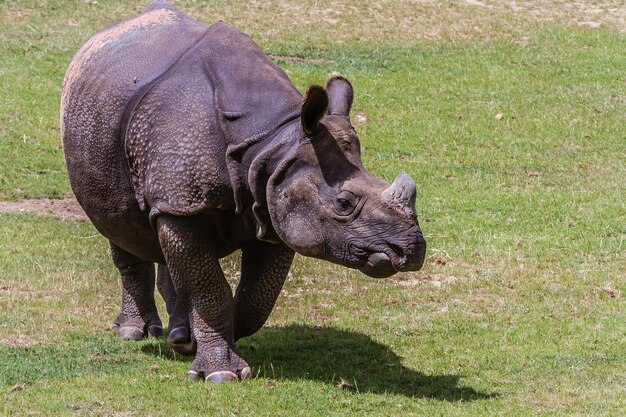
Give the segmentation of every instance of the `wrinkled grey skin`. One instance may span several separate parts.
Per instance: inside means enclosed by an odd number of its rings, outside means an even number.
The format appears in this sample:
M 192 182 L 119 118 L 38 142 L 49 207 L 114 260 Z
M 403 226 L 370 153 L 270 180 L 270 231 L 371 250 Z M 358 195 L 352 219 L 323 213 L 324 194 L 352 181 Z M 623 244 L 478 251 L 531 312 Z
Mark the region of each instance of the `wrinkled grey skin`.
M 387 277 L 397 272 L 420 269 L 424 259 L 425 243 L 415 215 L 415 185 L 408 175 L 402 173 L 391 186 L 369 174 L 362 165 L 358 137 L 348 118 L 354 90 L 343 76 L 331 76 L 325 88 L 312 86 L 304 99 L 281 70 L 247 36 L 223 22 L 208 26 L 198 23 L 165 2 L 155 2 L 138 16 L 96 33 L 78 52 L 67 70 L 62 92 L 61 123 L 66 162 L 74 194 L 97 229 L 110 241 L 113 260 L 122 277 L 123 305 L 113 327 L 122 339 L 138 339 L 163 332 L 154 301 L 155 263 L 159 264 L 155 283 L 165 300 L 170 318 L 167 343 L 177 351 L 196 355 L 190 369 L 190 378 L 220 382 L 250 376 L 250 369 L 238 352 L 234 342 L 259 330 L 269 316 L 290 267 L 295 252 L 355 268 L 373 277 Z M 218 260 L 238 249 L 242 250 L 242 279 L 233 297 Z

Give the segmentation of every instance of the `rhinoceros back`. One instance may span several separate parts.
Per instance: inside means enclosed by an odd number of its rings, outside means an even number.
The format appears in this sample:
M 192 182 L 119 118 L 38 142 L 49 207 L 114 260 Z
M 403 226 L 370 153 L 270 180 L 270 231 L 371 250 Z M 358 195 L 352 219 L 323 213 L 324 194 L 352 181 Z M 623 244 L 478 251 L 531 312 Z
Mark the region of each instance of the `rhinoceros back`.
M 108 238 L 131 252 L 142 252 L 131 246 L 140 245 L 142 238 L 154 240 L 149 224 L 141 212 L 136 200 L 120 135 L 121 125 L 130 102 L 148 85 L 168 70 L 201 36 L 208 27 L 193 20 L 167 3 L 155 2 L 137 17 L 118 23 L 93 36 L 79 50 L 70 64 L 63 83 L 61 103 L 61 129 L 67 166 L 72 188 L 79 202 L 96 227 Z M 137 237 L 135 244 L 124 237 L 133 234 Z

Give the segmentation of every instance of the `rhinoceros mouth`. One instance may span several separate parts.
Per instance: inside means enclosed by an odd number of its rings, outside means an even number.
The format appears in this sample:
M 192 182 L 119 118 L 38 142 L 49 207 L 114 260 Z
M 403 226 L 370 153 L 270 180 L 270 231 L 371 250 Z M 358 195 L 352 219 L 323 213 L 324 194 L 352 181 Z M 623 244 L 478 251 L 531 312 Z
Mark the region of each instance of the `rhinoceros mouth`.
M 357 266 L 359 270 L 370 277 L 379 278 L 386 278 L 402 270 L 407 262 L 403 250 L 395 245 L 389 244 L 379 245 L 366 248 L 360 247 L 356 245 L 352 245 L 353 252 L 360 260 L 361 265 Z
M 389 277 L 398 272 L 394 267 L 392 262 L 389 256 L 382 252 L 376 252 L 369 255 L 365 263 L 359 270 L 365 274 L 371 277 L 376 278 L 385 278 Z

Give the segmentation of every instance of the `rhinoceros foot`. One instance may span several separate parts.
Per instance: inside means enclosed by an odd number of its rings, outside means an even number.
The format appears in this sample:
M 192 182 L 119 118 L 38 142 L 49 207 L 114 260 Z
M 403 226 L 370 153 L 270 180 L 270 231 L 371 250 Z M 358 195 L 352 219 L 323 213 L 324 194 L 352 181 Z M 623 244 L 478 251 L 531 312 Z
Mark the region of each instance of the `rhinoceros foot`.
M 229 371 L 222 371 L 214 372 L 209 375 L 205 378 L 205 381 L 213 383 L 217 383 L 233 381 L 238 379 L 243 380 L 249 378 L 251 375 L 251 367 L 246 367 L 237 374 Z
M 160 320 L 158 317 L 150 323 L 137 323 L 137 320 L 131 320 L 118 317 L 111 329 L 123 340 L 140 340 L 146 337 L 160 337 L 162 334 L 162 325 Z
M 167 341 L 169 347 L 179 354 L 190 356 L 195 354 L 197 349 L 197 344 L 195 338 L 190 330 L 189 326 L 180 326 L 172 329 L 168 332 Z
M 245 361 L 236 352 L 232 350 L 226 355 L 229 359 L 224 358 L 220 353 L 225 354 L 221 348 L 212 350 L 205 352 L 208 356 L 198 353 L 189 370 L 189 380 L 194 381 L 205 380 L 206 382 L 217 383 L 248 379 L 251 377 L 251 369 Z M 218 355 L 222 357 L 216 362 Z

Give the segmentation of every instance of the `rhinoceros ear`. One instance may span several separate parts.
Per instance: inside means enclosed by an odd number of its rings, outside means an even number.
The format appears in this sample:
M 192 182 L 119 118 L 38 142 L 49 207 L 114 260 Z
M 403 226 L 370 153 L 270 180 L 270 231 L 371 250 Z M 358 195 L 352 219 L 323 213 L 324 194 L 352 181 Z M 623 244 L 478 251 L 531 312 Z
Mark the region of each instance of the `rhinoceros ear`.
M 316 129 L 319 122 L 326 112 L 328 105 L 328 97 L 325 90 L 322 87 L 314 85 L 309 88 L 303 103 L 301 113 L 301 121 L 304 132 L 308 135 L 312 134 Z
M 329 99 L 328 113 L 342 116 L 348 119 L 353 99 L 353 88 L 350 82 L 342 76 L 338 74 L 333 74 L 326 84 L 326 89 Z

